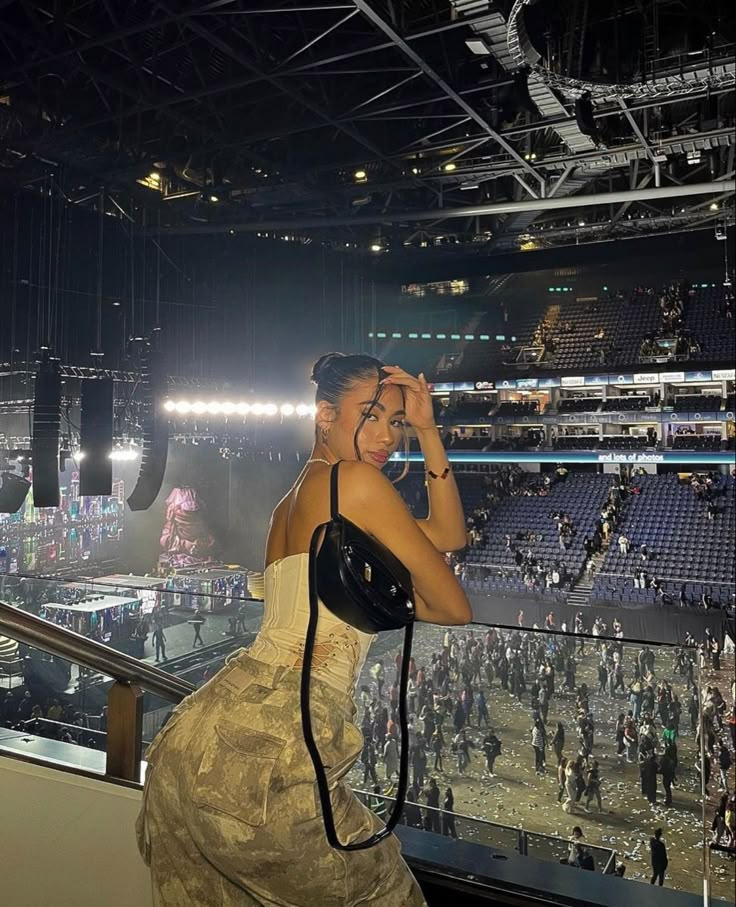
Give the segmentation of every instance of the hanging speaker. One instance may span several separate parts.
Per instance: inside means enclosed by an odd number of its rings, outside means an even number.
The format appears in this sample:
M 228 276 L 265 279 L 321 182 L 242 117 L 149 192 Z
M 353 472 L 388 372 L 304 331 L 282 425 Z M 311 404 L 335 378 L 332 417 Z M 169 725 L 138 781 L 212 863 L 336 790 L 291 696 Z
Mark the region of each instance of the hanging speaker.
M 2 482 L 0 485 L 0 513 L 5 513 L 9 514 L 18 512 L 23 504 L 31 484 L 28 480 L 12 472 L 5 471 L 1 474 Z
M 168 419 L 161 405 L 167 389 L 167 380 L 156 351 L 149 343 L 142 358 L 142 377 L 141 384 L 143 399 L 143 442 L 138 480 L 127 502 L 132 511 L 146 510 L 152 505 L 161 489 L 166 468 L 168 449 Z
M 112 461 L 110 456 L 113 443 L 113 379 L 91 379 L 87 378 L 82 382 L 80 436 L 80 448 L 84 455 L 80 462 L 80 478 L 79 491 L 80 495 L 110 495 L 112 491 Z
M 575 100 L 575 113 L 577 126 L 582 133 L 591 137 L 596 137 L 598 133 L 598 128 L 595 120 L 592 102 L 590 93 L 586 92 Z
M 60 502 L 58 463 L 60 440 L 61 402 L 61 378 L 57 363 L 47 361 L 40 364 L 35 381 L 32 437 L 31 443 L 33 503 L 35 507 L 58 507 Z

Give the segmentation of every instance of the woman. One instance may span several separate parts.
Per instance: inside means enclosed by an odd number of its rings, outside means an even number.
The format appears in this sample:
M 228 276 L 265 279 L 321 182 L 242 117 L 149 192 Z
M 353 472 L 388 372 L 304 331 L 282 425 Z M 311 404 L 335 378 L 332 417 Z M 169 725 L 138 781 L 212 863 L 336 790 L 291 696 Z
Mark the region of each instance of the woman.
M 441 826 L 442 834 L 457 839 L 457 834 L 455 826 L 454 805 L 454 795 L 451 787 L 447 787 L 445 793 L 445 798 L 443 804 L 443 810 L 441 818 Z
M 565 732 L 563 723 L 558 721 L 556 731 L 552 740 L 552 746 L 557 760 L 558 766 L 561 762 L 563 757 L 562 755 L 565 742 Z
M 545 770 L 545 758 L 546 736 L 544 725 L 539 717 L 534 722 L 531 732 L 531 740 L 535 755 L 535 772 L 539 775 L 544 774 Z
M 156 907 L 260 905 L 347 907 L 357 905 L 422 907 L 426 900 L 401 856 L 398 839 L 391 834 L 376 846 L 349 852 L 330 847 L 326 836 L 313 767 L 302 733 L 300 695 L 302 659 L 309 615 L 308 550 L 315 527 L 330 520 L 330 474 L 339 460 L 339 512 L 390 549 L 412 574 L 416 619 L 442 625 L 467 624 L 473 617 L 467 598 L 442 556 L 465 545 L 464 512 L 435 424 L 427 381 L 367 356 L 325 355 L 317 362 L 312 376 L 317 386 L 315 444 L 305 468 L 273 513 L 266 546 L 266 594 L 262 627 L 251 647 L 238 651 L 212 680 L 185 700 L 147 751 L 148 769 L 143 807 L 137 825 L 139 847 L 151 870 Z M 338 838 L 346 844 L 365 840 L 385 825 L 353 793 L 345 777 L 362 750 L 362 734 L 356 726 L 355 683 L 374 637 L 341 622 L 321 604 L 310 681 L 310 708 L 315 737 L 327 774 Z M 407 421 L 412 425 L 424 454 L 431 518 L 416 521 L 381 470 L 405 438 Z

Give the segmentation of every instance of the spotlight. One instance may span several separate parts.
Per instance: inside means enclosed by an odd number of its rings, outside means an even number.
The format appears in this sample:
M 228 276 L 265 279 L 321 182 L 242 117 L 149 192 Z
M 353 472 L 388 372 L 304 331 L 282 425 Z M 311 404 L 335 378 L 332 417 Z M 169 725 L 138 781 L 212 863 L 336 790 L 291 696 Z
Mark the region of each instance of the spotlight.
M 201 401 L 195 401 L 192 405 L 192 411 L 194 414 L 201 415 L 207 412 L 207 404 Z
M 295 411 L 295 407 L 291 404 L 283 404 L 280 408 L 280 412 L 282 416 L 289 416 L 293 415 Z
M 192 407 L 190 403 L 186 401 L 178 401 L 174 406 L 174 408 L 177 413 L 182 415 L 190 413 L 192 409 Z
M 264 409 L 264 404 L 256 403 L 251 406 L 251 410 L 252 414 L 258 416 L 263 415 Z
M 372 245 L 371 243 L 370 249 L 372 252 L 377 253 L 381 252 L 383 248 L 381 244 L 377 243 L 373 243 Z
M 207 413 L 210 414 L 215 415 L 219 414 L 222 410 L 222 404 L 218 402 L 211 402 L 207 404 Z
M 298 404 L 296 407 L 296 416 L 303 417 L 309 414 L 310 409 L 308 405 L 304 404 Z
M 248 415 L 251 411 L 251 404 L 241 402 L 236 405 L 236 410 L 237 414 L 243 416 Z
M 712 202 L 709 207 L 711 211 L 715 211 L 719 210 L 719 206 L 717 202 Z
M 367 175 L 366 171 L 362 169 L 359 169 L 354 172 L 354 179 L 358 182 L 363 182 L 367 180 Z
M 264 415 L 269 416 L 273 416 L 278 412 L 278 408 L 276 404 L 272 403 L 268 403 L 263 406 L 263 411 Z
M 446 172 L 451 172 L 455 170 L 457 166 L 454 162 L 450 162 L 446 164 L 445 164 L 443 168 Z
M 227 415 L 231 415 L 235 412 L 236 408 L 235 404 L 231 402 L 227 401 L 222 404 L 222 410 L 223 414 Z
M 164 403 L 164 409 L 169 412 L 173 412 L 177 409 L 177 404 L 173 401 L 169 400 Z
M 210 202 L 214 203 L 218 203 L 220 200 L 218 196 L 213 194 L 209 196 L 209 198 Z
M 420 168 L 416 167 L 413 167 L 411 172 L 413 173 L 411 174 L 417 175 L 421 173 L 421 172 Z

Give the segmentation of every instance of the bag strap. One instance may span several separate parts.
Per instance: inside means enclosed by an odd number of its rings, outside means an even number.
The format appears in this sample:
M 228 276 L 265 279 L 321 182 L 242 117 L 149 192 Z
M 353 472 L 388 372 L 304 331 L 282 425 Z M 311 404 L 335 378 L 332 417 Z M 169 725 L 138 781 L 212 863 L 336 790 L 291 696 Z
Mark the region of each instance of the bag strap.
M 311 669 L 319 612 L 319 605 L 317 589 L 317 558 L 320 534 L 327 524 L 320 524 L 315 528 L 310 542 L 309 557 L 309 595 L 310 613 L 304 650 L 300 688 L 302 726 L 305 742 L 314 767 L 327 839 L 333 848 L 346 851 L 370 848 L 389 836 L 401 818 L 409 781 L 409 768 L 407 690 L 414 624 L 410 623 L 405 630 L 400 683 L 399 716 L 401 739 L 399 782 L 393 809 L 386 826 L 364 841 L 347 844 L 341 843 L 337 836 L 326 774 L 312 730 L 310 707 L 310 687 Z M 331 475 L 331 484 L 336 505 L 337 467 L 336 463 Z
M 341 461 L 338 461 L 332 466 L 330 476 L 330 512 L 331 520 L 334 521 L 338 519 L 339 515 L 338 481 L 338 469 Z

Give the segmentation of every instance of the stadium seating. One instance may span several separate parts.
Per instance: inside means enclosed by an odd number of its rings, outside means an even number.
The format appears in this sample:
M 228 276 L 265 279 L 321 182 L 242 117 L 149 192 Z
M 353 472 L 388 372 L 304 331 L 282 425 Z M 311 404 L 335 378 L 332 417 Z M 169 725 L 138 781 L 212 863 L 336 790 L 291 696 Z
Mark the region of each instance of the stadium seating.
M 607 412 L 617 412 L 642 411 L 651 405 L 651 399 L 649 395 L 635 394 L 631 395 L 608 397 L 603 408 Z
M 559 403 L 557 410 L 560 414 L 579 413 L 583 412 L 588 413 L 599 412 L 602 402 L 602 397 L 576 397 L 562 399 Z
M 646 336 L 672 339 L 673 330 L 664 328 L 659 304 L 660 290 L 640 287 L 611 294 L 594 301 L 571 301 L 550 305 L 541 301 L 536 311 L 527 312 L 518 322 L 505 328 L 506 350 L 497 342 L 462 342 L 444 345 L 447 350 L 454 349 L 452 357 L 442 356 L 434 373 L 442 381 L 493 377 L 515 360 L 521 346 L 531 345 L 535 330 L 544 322 L 548 324 L 546 352 L 540 366 L 566 372 L 595 368 L 632 366 L 642 361 L 640 354 L 642 341 Z M 692 287 L 685 296 L 681 330 L 685 336 L 697 343 L 686 359 L 696 362 L 732 360 L 736 344 L 735 319 L 725 317 L 724 300 L 731 287 Z M 482 316 L 475 330 L 476 337 L 484 330 L 491 336 L 495 336 L 497 324 L 492 326 L 491 316 Z
M 654 603 L 657 593 L 652 589 L 635 589 L 632 576 L 637 568 L 645 568 L 650 577 L 661 577 L 668 593 L 676 600 L 683 583 L 688 598 L 698 600 L 705 589 L 710 592 L 716 604 L 726 605 L 731 602 L 734 589 L 734 547 L 736 543 L 736 508 L 734 504 L 734 478 L 719 476 L 715 499 L 719 513 L 709 520 L 707 502 L 697 497 L 689 485 L 680 483 L 675 473 L 657 476 L 643 476 L 638 481 L 642 490 L 641 495 L 629 497 L 625 505 L 622 522 L 607 553 L 600 573 L 594 580 L 593 597 L 597 601 L 613 602 Z M 617 541 L 622 532 L 632 543 L 628 555 L 621 554 Z M 639 554 L 641 544 L 646 544 L 653 559 L 644 562 Z
M 510 534 L 514 545 L 524 552 L 530 549 L 539 562 L 548 569 L 556 562 L 564 563 L 568 577 L 562 588 L 545 590 L 542 597 L 561 601 L 584 566 L 586 558 L 583 542 L 586 535 L 592 536 L 610 485 L 610 476 L 578 473 L 570 473 L 565 480 L 553 484 L 546 496 L 519 495 L 506 498 L 491 507 L 489 519 L 485 527 L 487 541 L 467 550 L 467 564 L 487 565 L 488 569 L 478 570 L 476 576 L 469 570 L 468 585 L 471 591 L 508 594 L 529 594 L 519 574 L 513 551 L 506 548 L 505 535 Z M 560 548 L 557 528 L 552 516 L 556 512 L 568 513 L 576 530 L 566 551 Z M 479 494 L 473 491 L 469 477 L 460 477 L 466 480 L 460 485 L 465 512 L 469 514 L 482 498 L 482 485 Z M 541 481 L 540 475 L 527 477 L 523 487 L 528 487 Z M 516 539 L 517 533 L 534 532 L 535 540 Z M 496 575 L 505 571 L 506 576 Z
M 526 417 L 536 415 L 539 413 L 537 401 L 525 402 L 506 401 L 499 404 L 493 415 L 508 417 Z
M 716 412 L 720 410 L 723 399 L 720 395 L 706 394 L 679 394 L 674 397 L 673 408 L 675 411 L 694 412 Z

